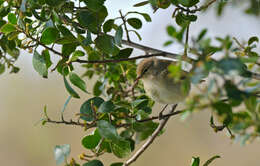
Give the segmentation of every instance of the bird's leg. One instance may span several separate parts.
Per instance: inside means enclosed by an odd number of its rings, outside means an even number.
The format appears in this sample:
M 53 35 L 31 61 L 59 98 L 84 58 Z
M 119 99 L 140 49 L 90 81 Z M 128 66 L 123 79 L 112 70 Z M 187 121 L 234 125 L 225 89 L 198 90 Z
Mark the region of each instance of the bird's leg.
M 168 105 L 167 103 L 160 112 L 159 115 L 159 120 L 161 120 L 165 117 L 163 117 L 163 113 L 167 107 Z

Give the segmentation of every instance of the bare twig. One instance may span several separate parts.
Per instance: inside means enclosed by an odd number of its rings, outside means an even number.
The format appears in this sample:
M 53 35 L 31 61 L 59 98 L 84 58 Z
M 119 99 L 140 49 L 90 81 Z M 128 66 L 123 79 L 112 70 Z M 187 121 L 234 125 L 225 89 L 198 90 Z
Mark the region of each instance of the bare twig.
M 128 29 L 126 24 L 125 15 L 124 17 L 121 10 L 119 10 L 120 16 L 121 20 L 122 19 L 125 31 L 127 39 L 127 41 L 131 42 L 130 41 L 130 38 Z
M 162 130 L 168 121 L 169 119 L 169 117 L 167 117 L 162 120 L 161 121 L 159 125 L 152 135 L 150 137 L 142 147 L 128 160 L 122 165 L 124 166 L 128 166 L 137 160 L 142 154 L 153 142 L 158 135 Z M 170 113 L 174 113 L 175 110 L 177 106 L 177 104 L 175 104 L 172 108 L 170 112 Z

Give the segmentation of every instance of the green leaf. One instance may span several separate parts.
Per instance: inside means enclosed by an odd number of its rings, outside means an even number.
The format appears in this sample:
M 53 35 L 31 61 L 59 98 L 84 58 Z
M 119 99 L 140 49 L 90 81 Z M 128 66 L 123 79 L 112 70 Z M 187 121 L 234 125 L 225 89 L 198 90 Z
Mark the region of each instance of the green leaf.
M 171 40 L 166 41 L 163 45 L 164 46 L 168 46 L 172 44 L 174 42 Z
M 47 4 L 52 7 L 56 7 L 63 4 L 64 2 L 65 4 L 65 0 L 45 0 L 46 4 Z
M 140 41 L 142 40 L 142 38 L 140 34 L 136 31 L 135 30 L 131 30 L 131 32 L 134 32 L 136 36 L 137 36 Z
M 224 125 L 228 125 L 232 120 L 232 109 L 231 105 L 228 104 L 223 102 L 217 102 L 213 104 L 213 108 L 215 108 L 216 109 L 218 114 L 222 116 L 223 115 L 225 117 L 224 122 L 223 120 Z
M 106 21 L 103 25 L 103 29 L 104 33 L 106 33 L 111 31 L 114 25 L 114 19 L 110 19 Z
M 94 96 L 99 96 L 103 93 L 102 92 L 101 88 L 103 84 L 101 83 L 103 82 L 97 81 L 94 86 L 93 88 L 93 92 Z
M 62 47 L 62 54 L 63 56 L 68 58 L 70 55 L 72 53 L 76 50 L 77 46 L 77 44 L 75 43 L 72 43 L 68 44 L 63 44 Z
M 143 108 L 147 106 L 149 101 L 148 99 L 138 99 L 134 101 L 131 103 L 131 104 L 133 108 L 138 108 L 139 109 Z
M 13 13 L 9 13 L 8 16 L 8 21 L 12 24 L 16 25 L 17 23 L 17 19 L 15 14 Z
M 142 27 L 142 23 L 140 19 L 136 18 L 129 18 L 128 20 L 127 18 L 127 23 L 132 26 L 132 27 L 136 29 L 140 29 Z
M 213 162 L 215 159 L 219 158 L 221 157 L 217 155 L 212 157 L 204 163 L 203 166 L 209 166 L 209 164 Z
M 167 26 L 167 32 L 169 36 L 174 37 L 176 35 L 176 31 L 175 27 L 171 26 Z
M 113 125 L 108 122 L 104 120 L 99 120 L 97 123 L 97 125 L 100 135 L 105 138 L 115 142 L 118 142 L 121 138 L 118 134 L 116 129 Z
M 82 91 L 87 92 L 86 89 L 86 85 L 84 81 L 75 73 L 74 72 L 70 72 L 69 75 L 70 82 L 77 87 L 82 90 Z
M 103 113 L 109 113 L 114 111 L 115 106 L 112 101 L 105 101 L 107 102 L 103 102 L 100 106 L 98 110 L 98 112 Z
M 180 11 L 176 16 L 176 22 L 179 26 L 184 27 L 185 27 L 191 22 L 186 18 L 185 14 L 181 13 Z
M 258 102 L 257 104 L 257 97 L 255 96 L 250 96 L 250 97 L 245 99 L 244 102 L 246 106 L 246 108 L 247 108 L 249 112 L 254 112 L 252 113 L 256 112 Z
M 109 166 L 123 166 L 123 163 L 122 162 L 116 162 L 118 163 L 113 163 Z
M 259 41 L 258 37 L 255 36 L 251 37 L 248 41 L 248 45 L 250 45 L 255 42 L 259 42 Z
M 43 31 L 40 41 L 43 45 L 44 44 L 48 45 L 53 43 L 57 40 L 59 36 L 59 32 L 56 28 L 52 27 L 48 27 Z
M 70 30 L 65 27 L 61 25 L 58 25 L 57 27 L 58 29 L 64 37 L 66 37 L 70 38 L 71 42 L 72 42 L 76 40 L 76 38 L 72 33 Z
M 113 154 L 119 158 L 123 158 L 128 156 L 131 152 L 131 149 L 130 142 L 126 141 L 120 141 L 115 143 L 113 142 L 111 143 L 111 147 Z
M 106 0 L 86 0 L 88 1 L 84 1 L 89 9 L 94 11 L 98 11 L 102 8 L 105 1 Z
M 120 50 L 119 54 L 118 54 L 115 56 L 113 56 L 113 59 L 118 59 L 129 58 L 133 51 L 133 48 L 126 48 L 121 50 Z
M 4 73 L 5 69 L 5 64 L 0 64 L 0 75 Z
M 66 89 L 72 97 L 76 98 L 80 98 L 81 97 L 77 94 L 76 90 L 75 92 L 73 88 L 72 90 L 72 88 L 69 84 L 65 77 L 63 76 L 65 87 Z
M 136 132 L 136 143 L 138 143 L 146 139 L 155 131 L 158 126 L 158 123 L 156 123 L 151 121 L 149 122 L 142 123 L 136 122 L 133 124 L 133 128 Z
M 138 7 L 143 6 L 149 4 L 149 1 L 145 1 L 138 3 L 134 5 L 134 7 Z
M 114 55 L 118 54 L 120 50 L 119 49 L 115 44 L 113 38 L 110 36 L 106 35 L 102 35 L 100 36 L 99 36 L 95 39 L 96 47 L 105 53 Z
M 50 57 L 49 51 L 45 49 L 45 50 L 42 51 L 42 55 L 44 58 L 46 64 L 47 70 L 52 64 Z
M 41 55 L 36 51 L 34 51 L 33 57 L 32 61 L 34 69 L 42 76 L 45 78 L 47 78 L 48 74 L 47 67 L 45 60 L 45 57 Z
M 65 161 L 68 157 L 70 153 L 71 149 L 70 150 L 70 145 L 66 144 L 62 145 L 56 145 L 54 149 L 54 154 L 57 166 L 58 165 L 62 163 L 65 162 Z
M 122 39 L 123 35 L 123 31 L 122 26 L 119 26 L 116 31 L 115 36 L 115 44 L 121 47 Z
M 200 158 L 198 157 L 193 157 L 192 160 L 191 166 L 199 166 L 200 164 Z
M 98 97 L 94 97 L 89 99 L 81 105 L 80 111 L 81 115 L 80 118 L 87 121 L 93 121 L 95 119 L 94 114 L 94 112 L 92 112 L 97 110 L 93 110 L 93 108 L 95 109 L 99 107 L 104 101 L 102 98 Z
M 16 31 L 16 27 L 12 24 L 6 24 L 2 26 L 0 30 L 2 32 L 6 34 L 8 34 L 8 33 Z
M 199 4 L 199 0 L 178 0 L 178 2 L 182 5 L 186 7 L 191 7 L 197 4 L 198 2 Z
M 83 164 L 83 166 L 104 166 L 102 162 L 98 160 L 92 160 L 88 162 Z
M 132 13 L 138 14 L 142 16 L 147 22 L 151 22 L 152 20 L 150 16 L 146 13 L 136 12 L 137 11 L 133 12 L 128 12 L 129 14 Z
M 197 41 L 198 42 L 206 35 L 207 31 L 207 29 L 203 29 L 198 36 Z
M 75 61 L 80 57 L 86 56 L 85 55 L 85 53 L 83 51 L 79 50 L 78 50 L 74 52 L 70 59 L 70 61 Z
M 84 137 L 81 142 L 84 147 L 88 149 L 92 149 L 96 148 L 96 147 L 99 143 L 101 139 L 101 137 L 97 129 L 96 129 L 93 134 L 89 135 Z

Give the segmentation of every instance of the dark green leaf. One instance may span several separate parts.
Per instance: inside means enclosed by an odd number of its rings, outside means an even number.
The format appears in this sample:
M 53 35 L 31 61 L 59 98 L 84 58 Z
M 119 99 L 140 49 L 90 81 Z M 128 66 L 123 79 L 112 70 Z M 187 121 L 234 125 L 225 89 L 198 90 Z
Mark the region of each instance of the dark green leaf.
M 76 91 L 75 92 L 73 88 L 72 90 L 72 88 L 69 84 L 65 77 L 63 77 L 66 90 L 67 90 L 72 97 L 76 98 L 80 98 L 80 96 L 78 95 Z
M 164 46 L 168 46 L 172 44 L 174 42 L 171 40 L 166 41 L 163 45 Z
M 128 20 L 127 18 L 127 23 L 132 26 L 132 27 L 136 29 L 140 29 L 142 27 L 142 23 L 140 19 L 136 18 L 129 18 Z
M 4 74 L 5 69 L 5 65 L 4 64 L 0 64 L 0 76 L 3 72 Z
M 176 23 L 180 26 L 185 27 L 191 22 L 186 18 L 185 14 L 184 14 L 180 12 L 176 15 Z
M 98 30 L 98 25 L 99 23 L 97 21 L 96 15 L 93 13 L 89 11 L 87 11 L 83 10 L 85 11 L 81 11 L 78 13 L 78 17 L 77 17 L 80 24 L 84 26 L 90 31 L 93 33 L 97 34 Z
M 92 149 L 96 148 L 96 147 L 100 141 L 101 139 L 101 137 L 97 129 L 96 129 L 94 133 L 90 135 L 84 137 L 81 142 L 84 147 L 88 149 Z
M 215 159 L 219 158 L 221 157 L 217 155 L 212 157 L 204 163 L 203 166 L 209 166 L 209 164 L 213 162 Z
M 137 31 L 133 30 L 130 31 L 133 32 L 134 32 L 136 36 L 137 36 L 140 41 L 142 40 L 141 36 Z
M 115 56 L 113 56 L 113 59 L 120 59 L 129 58 L 132 53 L 133 49 L 134 48 L 127 48 L 120 50 L 119 54 L 118 54 Z
M 16 30 L 16 27 L 12 24 L 6 24 L 2 26 L 0 30 L 2 32 L 6 34 L 7 34 Z
M 59 36 L 59 32 L 56 28 L 52 27 L 50 27 L 46 28 L 43 32 L 40 40 L 40 42 L 47 45 L 51 44 L 57 40 Z
M 71 150 L 70 147 L 70 145 L 66 144 L 62 145 L 56 145 L 54 149 L 54 154 L 57 166 L 58 165 L 62 163 L 65 162 L 65 161 L 69 155 Z
M 149 101 L 148 99 L 138 99 L 136 100 L 131 103 L 132 107 L 140 109 L 147 106 L 147 105 Z
M 197 41 L 197 42 L 201 40 L 205 35 L 207 33 L 207 29 L 203 29 L 198 36 Z
M 103 29 L 104 33 L 106 33 L 111 31 L 114 25 L 114 19 L 110 19 L 106 21 L 103 25 Z
M 50 5 L 48 6 L 56 7 L 63 4 L 64 2 L 65 4 L 65 0 L 45 0 L 46 4 Z
M 99 120 L 97 123 L 97 125 L 100 135 L 105 138 L 115 142 L 118 142 L 121 138 L 118 134 L 116 129 L 113 125 L 108 122 L 104 120 Z
M 123 31 L 122 26 L 119 26 L 116 31 L 115 38 L 115 44 L 121 47 L 122 39 L 123 35 Z
M 93 121 L 95 119 L 94 115 L 95 115 L 93 111 L 97 111 L 98 110 L 94 110 L 92 109 L 96 109 L 105 101 L 102 98 L 98 97 L 94 97 L 90 99 L 89 99 L 81 105 L 80 111 L 81 115 L 80 118 L 87 121 Z
M 93 92 L 94 96 L 99 96 L 103 93 L 102 92 L 101 88 L 103 84 L 101 83 L 103 82 L 97 81 L 94 86 L 93 88 Z
M 34 69 L 42 76 L 45 78 L 47 78 L 48 74 L 47 67 L 45 59 L 45 57 L 41 55 L 36 51 L 34 51 L 33 58 L 32 62 L 33 64 Z
M 50 55 L 48 50 L 43 50 L 42 53 L 42 57 L 43 55 L 46 65 L 47 69 L 52 65 L 51 58 L 50 60 Z
M 67 58 L 69 57 L 71 53 L 73 53 L 76 49 L 77 48 L 77 44 L 76 43 L 72 43 L 70 44 L 66 44 L 62 45 L 62 55 Z
M 92 160 L 88 162 L 84 164 L 82 165 L 84 166 L 104 166 L 102 162 L 98 160 Z
M 15 14 L 13 13 L 9 13 L 8 16 L 8 20 L 10 23 L 15 25 L 16 23 L 17 25 L 17 19 Z
M 113 154 L 119 158 L 123 158 L 128 156 L 131 152 L 131 149 L 130 142 L 126 141 L 119 141 L 115 143 L 113 142 L 111 143 L 111 147 Z
M 141 15 L 147 22 L 151 22 L 152 20 L 150 16 L 146 13 L 144 13 L 133 11 L 135 12 L 128 12 L 128 14 L 133 13 Z
M 259 41 L 258 37 L 255 36 L 251 37 L 248 41 L 248 45 L 250 45 L 255 42 L 259 42 Z
M 102 7 L 105 1 L 106 0 L 88 0 L 84 2 L 86 3 L 86 4 L 89 9 L 95 11 L 99 11 Z
M 86 85 L 84 81 L 75 73 L 74 72 L 70 72 L 69 75 L 70 82 L 77 87 L 82 90 L 82 91 L 87 92 L 86 89 Z
M 178 0 L 178 2 L 182 5 L 186 7 L 190 7 L 195 5 L 200 1 L 198 0 Z
M 152 122 L 151 121 L 149 122 L 142 123 L 136 122 L 133 124 L 133 128 L 136 132 L 136 143 L 138 143 L 148 138 L 155 130 L 158 126 L 158 123 Z
M 69 40 L 73 40 L 72 41 L 76 39 L 74 35 L 72 34 L 70 30 L 65 27 L 61 25 L 58 25 L 57 27 L 60 32 L 61 32 L 64 37 L 67 37 L 71 39 Z
M 112 101 L 105 101 L 107 102 L 103 102 L 100 106 L 98 110 L 98 112 L 103 113 L 109 113 L 114 111 L 115 106 Z
M 120 50 L 119 49 L 115 44 L 113 38 L 110 36 L 106 35 L 102 35 L 100 36 L 99 36 L 95 39 L 96 47 L 105 53 L 114 55 L 118 54 Z
M 138 3 L 134 5 L 134 7 L 138 7 L 143 6 L 149 4 L 149 1 L 145 1 Z
M 199 166 L 200 164 L 200 158 L 198 157 L 193 157 L 192 160 L 191 166 Z

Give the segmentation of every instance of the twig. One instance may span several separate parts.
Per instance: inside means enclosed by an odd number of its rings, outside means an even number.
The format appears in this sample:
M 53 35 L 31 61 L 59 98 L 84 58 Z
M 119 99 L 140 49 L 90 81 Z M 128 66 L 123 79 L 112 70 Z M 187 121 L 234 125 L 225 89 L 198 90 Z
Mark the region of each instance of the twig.
M 123 164 L 123 166 L 128 166 L 137 160 L 142 154 L 153 142 L 158 135 L 162 130 L 168 121 L 169 119 L 169 117 L 167 117 L 162 120 L 161 121 L 158 127 L 157 128 L 146 142 L 134 155 Z M 177 106 L 177 104 L 175 104 L 172 108 L 170 112 L 170 113 L 174 113 L 175 110 Z
M 127 28 L 126 24 L 125 15 L 124 17 L 121 10 L 119 10 L 120 15 L 123 22 L 124 28 L 126 33 L 127 41 L 131 42 L 130 41 L 130 38 L 128 29 Z
M 188 44 L 189 34 L 190 22 L 187 26 L 186 35 L 185 43 L 184 54 L 184 59 L 187 59 L 187 53 L 189 45 Z

